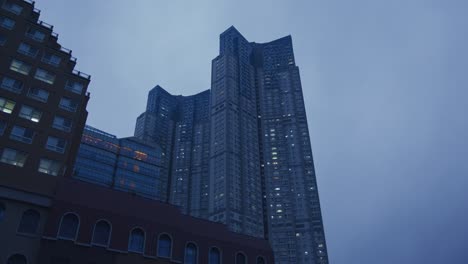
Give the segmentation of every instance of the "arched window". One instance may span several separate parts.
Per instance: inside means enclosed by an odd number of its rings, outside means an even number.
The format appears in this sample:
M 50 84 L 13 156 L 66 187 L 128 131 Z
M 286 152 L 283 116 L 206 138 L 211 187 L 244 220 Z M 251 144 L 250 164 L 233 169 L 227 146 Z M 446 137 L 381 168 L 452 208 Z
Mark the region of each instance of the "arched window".
M 67 213 L 62 217 L 59 230 L 58 237 L 62 239 L 73 240 L 75 240 L 77 236 L 79 225 L 79 219 L 77 215 L 73 213 Z
M 15 254 L 11 256 L 10 256 L 7 261 L 7 264 L 27 264 L 27 260 L 25 256 L 20 254 Z
M 100 220 L 95 224 L 93 233 L 92 244 L 102 246 L 108 246 L 110 240 L 111 230 L 111 226 L 108 221 L 102 220 Z
M 128 250 L 133 252 L 142 253 L 144 252 L 145 234 L 145 233 L 142 229 L 138 228 L 134 228 L 131 232 L 130 234 L 129 241 Z
M 5 215 L 5 211 L 6 211 L 5 207 L 3 203 L 0 203 L 0 221 L 2 221 Z
M 161 234 L 159 237 L 158 242 L 158 246 L 157 255 L 160 257 L 166 258 L 170 258 L 171 257 L 172 241 L 171 237 L 169 235 L 165 234 Z
M 40 218 L 40 214 L 36 210 L 30 209 L 23 213 L 17 232 L 22 233 L 35 234 L 39 225 Z
M 266 263 L 265 259 L 261 256 L 258 256 L 257 259 L 257 264 L 266 264 Z
M 197 264 L 197 246 L 193 243 L 188 243 L 185 248 L 185 252 L 184 261 L 185 264 Z
M 218 248 L 214 247 L 212 247 L 209 252 L 209 264 L 220 264 L 221 262 L 221 254 Z
M 239 264 L 245 264 L 247 263 L 246 256 L 242 253 L 238 252 L 236 255 L 236 262 L 234 263 Z

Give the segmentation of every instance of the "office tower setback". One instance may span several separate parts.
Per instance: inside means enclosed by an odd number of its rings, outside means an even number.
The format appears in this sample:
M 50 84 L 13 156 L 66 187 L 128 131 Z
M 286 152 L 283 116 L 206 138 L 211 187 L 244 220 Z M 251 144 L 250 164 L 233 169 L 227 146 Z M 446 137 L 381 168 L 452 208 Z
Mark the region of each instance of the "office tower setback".
M 273 248 L 276 263 L 305 263 L 328 264 L 328 259 L 310 141 L 299 70 L 295 63 L 291 37 L 289 36 L 267 43 L 259 44 L 248 41 L 232 26 L 220 35 L 220 54 L 212 62 L 211 90 L 191 97 L 173 96 L 158 86 L 150 91 L 146 111 L 137 120 L 135 136 L 145 140 L 151 140 L 161 145 L 171 178 L 169 201 L 181 208 L 184 213 L 226 224 L 230 230 L 252 236 L 268 238 Z M 184 100 L 197 97 L 202 98 L 198 103 Z
M 123 138 L 119 139 L 115 136 L 94 128 L 90 126 L 86 126 L 81 140 L 81 144 L 78 153 L 73 177 L 77 179 L 136 194 L 140 196 L 163 201 L 167 200 L 167 175 L 162 173 L 163 169 L 161 161 L 161 148 L 157 145 L 146 142 L 134 137 Z

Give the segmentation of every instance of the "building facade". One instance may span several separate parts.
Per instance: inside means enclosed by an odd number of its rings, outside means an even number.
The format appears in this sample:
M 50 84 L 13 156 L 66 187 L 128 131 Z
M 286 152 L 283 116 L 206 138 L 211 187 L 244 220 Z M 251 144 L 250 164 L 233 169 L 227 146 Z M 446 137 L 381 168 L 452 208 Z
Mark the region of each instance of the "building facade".
M 11 0 L 0 0 L 0 220 L 0 263 L 37 263 L 36 258 L 39 252 L 40 240 L 58 183 L 63 178 L 71 176 L 73 166 L 87 114 L 86 108 L 89 97 L 87 92 L 90 76 L 75 70 L 76 60 L 72 55 L 72 51 L 61 46 L 58 42 L 58 34 L 53 31 L 53 26 L 39 20 L 40 10 L 36 9 L 33 1 Z
M 162 153 L 161 148 L 157 145 L 146 142 L 134 137 L 123 138 L 119 139 L 115 136 L 90 126 L 86 126 L 81 140 L 81 144 L 78 153 L 73 175 L 74 178 L 119 190 L 128 192 L 152 199 L 163 201 L 167 201 L 167 176 L 163 172 L 167 170 L 162 167 Z
M 232 26 L 220 35 L 220 54 L 212 62 L 211 87 L 208 104 L 198 106 L 204 113 L 208 105 L 209 118 L 205 120 L 209 132 L 203 134 L 207 155 L 200 156 L 202 163 L 207 164 L 208 172 L 202 191 L 189 184 L 194 179 L 191 174 L 193 167 L 187 166 L 184 159 L 188 153 L 196 153 L 192 133 L 198 129 L 193 122 L 176 123 L 185 112 L 179 110 L 178 97 L 171 95 L 158 86 L 149 93 L 147 111 L 138 118 L 135 133 L 137 137 L 162 142 L 167 160 L 172 169 L 170 201 L 182 208 L 184 213 L 192 214 L 191 203 L 200 199 L 205 199 L 199 206 L 207 210 L 198 216 L 227 225 L 232 231 L 257 237 L 265 237 L 269 239 L 274 251 L 276 263 L 308 263 L 327 264 L 328 258 L 313 160 L 299 70 L 295 63 L 292 40 L 289 36 L 267 43 L 259 44 L 247 40 Z M 196 105 L 187 103 L 191 113 L 197 111 Z M 177 128 L 185 134 L 178 133 Z

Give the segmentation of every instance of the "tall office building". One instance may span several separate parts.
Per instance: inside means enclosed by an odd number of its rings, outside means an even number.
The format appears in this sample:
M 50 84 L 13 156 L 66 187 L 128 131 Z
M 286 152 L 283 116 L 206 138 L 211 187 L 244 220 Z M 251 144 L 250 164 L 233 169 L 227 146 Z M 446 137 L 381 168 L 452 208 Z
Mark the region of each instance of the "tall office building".
M 169 188 L 169 202 L 179 207 L 183 213 L 202 218 L 208 218 L 208 180 L 210 125 L 209 105 L 210 99 L 210 94 L 209 90 L 200 93 L 192 96 L 175 96 L 170 94 L 161 87 L 156 85 L 149 93 L 146 112 L 138 116 L 135 132 L 135 136 L 149 142 L 154 142 L 160 145 L 163 151 L 163 164 L 167 168 L 166 175 L 170 179 Z
M 171 168 L 170 201 L 184 209 L 184 213 L 195 214 L 191 209 L 195 200 L 203 213 L 198 216 L 226 224 L 230 230 L 252 236 L 268 238 L 273 248 L 276 263 L 306 263 L 327 264 L 328 259 L 317 187 L 299 71 L 295 63 L 291 37 L 289 36 L 267 43 L 259 44 L 248 41 L 232 26 L 220 35 L 220 54 L 212 62 L 212 80 L 211 91 L 205 91 L 206 102 L 198 104 L 181 103 L 182 96 L 172 96 L 158 86 L 151 91 L 148 100 L 147 110 L 138 118 L 135 135 L 143 139 L 154 140 L 162 145 Z M 194 132 L 198 131 L 196 123 L 190 121 L 196 112 L 208 113 L 203 120 L 202 139 L 203 155 L 199 156 L 203 168 L 209 168 L 208 174 L 202 173 L 202 178 L 197 178 L 193 164 L 184 159 L 197 155 L 199 144 L 194 143 Z

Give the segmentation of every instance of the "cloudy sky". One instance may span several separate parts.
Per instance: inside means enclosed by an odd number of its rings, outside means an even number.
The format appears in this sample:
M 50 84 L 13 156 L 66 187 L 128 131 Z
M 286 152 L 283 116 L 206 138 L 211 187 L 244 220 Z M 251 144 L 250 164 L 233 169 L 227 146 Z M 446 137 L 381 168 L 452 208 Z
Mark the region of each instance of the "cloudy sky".
M 41 19 L 54 25 L 61 43 L 72 50 L 78 61 L 77 68 L 92 75 L 88 123 L 118 136 L 132 136 L 136 117 L 144 110 L 148 91 L 158 83 L 173 94 L 190 95 L 210 87 L 210 61 L 217 55 L 219 34 L 233 24 L 249 41 L 264 42 L 292 34 L 297 64 L 300 68 L 316 167 L 331 264 L 430 264 L 435 263 L 468 264 L 468 2 L 464 0 L 340 0 L 136 0 L 132 1 L 114 0 L 37 0 L 36 7 L 42 10 Z

